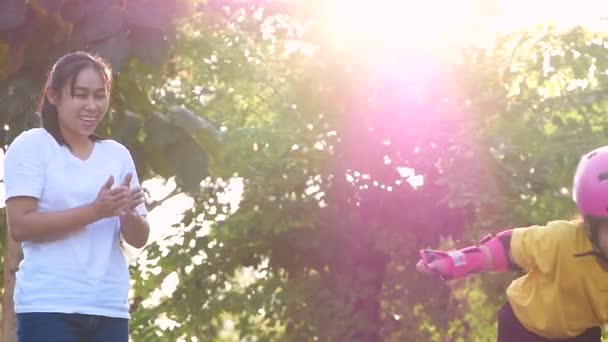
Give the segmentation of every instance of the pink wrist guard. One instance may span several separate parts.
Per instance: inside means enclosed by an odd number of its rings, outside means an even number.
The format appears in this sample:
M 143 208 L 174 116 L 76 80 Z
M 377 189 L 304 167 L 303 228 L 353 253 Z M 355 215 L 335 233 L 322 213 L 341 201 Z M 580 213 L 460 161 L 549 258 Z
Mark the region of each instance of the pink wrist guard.
M 473 246 L 458 250 L 443 252 L 445 251 L 423 250 L 420 253 L 422 259 L 427 265 L 438 259 L 443 259 L 448 267 L 441 272 L 438 271 L 441 277 L 445 279 L 451 279 L 458 278 L 485 270 L 490 271 L 502 271 L 509 268 L 508 251 L 512 230 L 508 230 L 500 233 L 495 236 L 490 235 L 484 238 L 479 244 L 486 247 L 489 252 L 491 261 L 486 270 L 485 261 L 486 259 L 483 252 L 479 246 Z

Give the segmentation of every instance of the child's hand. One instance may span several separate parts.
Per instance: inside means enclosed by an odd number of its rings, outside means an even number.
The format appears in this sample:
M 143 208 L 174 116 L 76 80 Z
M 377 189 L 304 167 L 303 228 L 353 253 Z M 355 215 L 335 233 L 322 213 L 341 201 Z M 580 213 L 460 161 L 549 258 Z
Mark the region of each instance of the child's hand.
M 418 262 L 416 266 L 417 270 L 422 273 L 439 275 L 443 278 L 449 279 L 452 276 L 451 271 L 453 263 L 450 257 L 446 252 L 430 250 L 421 250 L 420 253 L 421 258 Z

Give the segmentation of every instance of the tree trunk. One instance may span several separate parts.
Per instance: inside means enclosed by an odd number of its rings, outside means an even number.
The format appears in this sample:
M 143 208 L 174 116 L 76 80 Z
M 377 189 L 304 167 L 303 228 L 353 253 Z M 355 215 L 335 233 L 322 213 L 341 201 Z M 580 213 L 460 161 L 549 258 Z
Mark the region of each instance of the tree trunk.
M 11 239 L 7 233 L 4 260 L 4 291 L 2 303 L 2 337 L 0 340 L 4 342 L 16 342 L 16 319 L 14 309 L 13 297 L 15 282 L 15 274 L 18 268 L 19 263 L 22 257 L 22 253 L 20 244 Z
M 357 270 L 358 278 L 364 275 L 363 279 L 358 279 L 363 289 L 367 292 L 355 303 L 355 315 L 362 319 L 361 324 L 356 326 L 354 336 L 356 341 L 377 342 L 382 340 L 380 333 L 382 327 L 380 302 L 386 269 L 389 259 L 386 254 L 379 252 L 370 252 L 368 258 L 363 263 L 359 264 Z

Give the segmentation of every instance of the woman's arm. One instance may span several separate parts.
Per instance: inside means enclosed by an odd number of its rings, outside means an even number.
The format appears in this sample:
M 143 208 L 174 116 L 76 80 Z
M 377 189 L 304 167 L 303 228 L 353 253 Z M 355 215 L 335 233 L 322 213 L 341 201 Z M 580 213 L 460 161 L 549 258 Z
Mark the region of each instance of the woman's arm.
M 145 203 L 145 196 L 143 191 L 140 186 L 134 171 L 128 173 L 123 181 L 122 185 L 127 188 L 134 186 L 136 187 L 130 190 L 125 211 L 120 217 L 121 228 L 122 236 L 127 243 L 136 248 L 141 248 L 147 243 L 149 235 L 150 228 L 145 216 L 145 210 L 140 214 L 137 209 Z
M 14 197 L 6 201 L 7 219 L 9 232 L 12 239 L 18 242 L 27 241 L 35 241 L 39 242 L 44 241 L 54 240 L 71 232 L 87 225 L 97 220 L 97 216 L 93 204 L 79 207 L 62 211 L 41 213 L 37 209 L 38 199 L 31 197 Z
M 53 212 L 38 212 L 38 198 L 26 196 L 11 197 L 6 201 L 7 219 L 9 233 L 12 239 L 18 242 L 27 241 L 34 241 L 38 242 L 56 240 L 69 233 L 103 218 L 120 215 L 128 197 L 128 190 L 123 186 L 112 189 L 113 178 L 111 176 L 101 189 L 96 200 L 90 204 L 65 210 Z
M 122 234 L 125 241 L 132 246 L 136 248 L 141 248 L 147 243 L 149 235 L 150 229 L 149 225 L 145 217 L 141 216 L 135 211 L 132 211 L 127 214 L 120 216 Z

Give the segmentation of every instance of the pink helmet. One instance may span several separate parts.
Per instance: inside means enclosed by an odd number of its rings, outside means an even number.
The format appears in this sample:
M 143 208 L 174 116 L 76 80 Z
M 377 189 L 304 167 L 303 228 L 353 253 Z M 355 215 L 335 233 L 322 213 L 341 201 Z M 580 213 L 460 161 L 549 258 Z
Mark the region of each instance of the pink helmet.
M 584 155 L 578 164 L 574 178 L 573 191 L 573 198 L 582 216 L 593 216 L 601 218 L 608 218 L 608 145 L 594 150 Z

